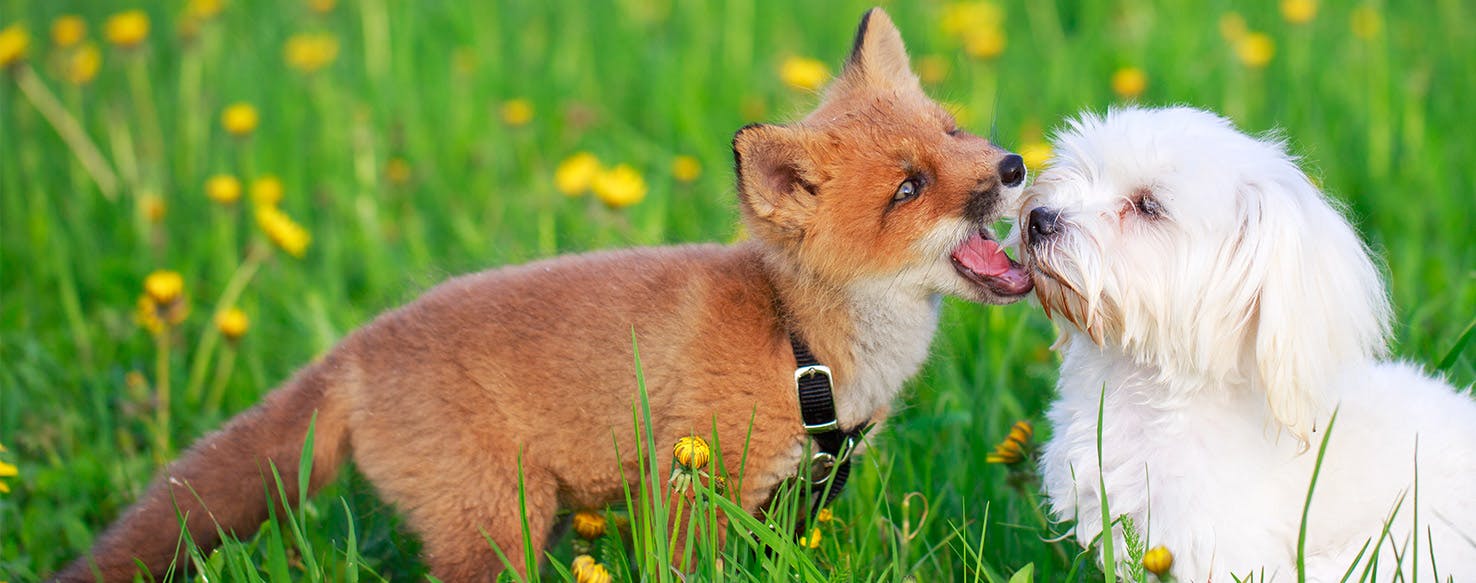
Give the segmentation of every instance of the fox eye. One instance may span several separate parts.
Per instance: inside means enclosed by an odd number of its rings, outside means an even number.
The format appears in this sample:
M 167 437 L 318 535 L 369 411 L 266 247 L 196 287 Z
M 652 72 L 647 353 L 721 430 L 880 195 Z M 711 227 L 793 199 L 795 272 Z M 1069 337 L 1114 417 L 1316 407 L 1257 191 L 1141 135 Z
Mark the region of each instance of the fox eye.
M 1164 210 L 1161 204 L 1155 197 L 1150 194 L 1142 194 L 1133 203 L 1135 210 L 1146 218 L 1155 219 L 1164 215 Z
M 898 187 L 891 202 L 896 203 L 904 202 L 915 198 L 920 194 L 921 186 L 917 179 L 913 178 L 909 178 L 901 183 Z

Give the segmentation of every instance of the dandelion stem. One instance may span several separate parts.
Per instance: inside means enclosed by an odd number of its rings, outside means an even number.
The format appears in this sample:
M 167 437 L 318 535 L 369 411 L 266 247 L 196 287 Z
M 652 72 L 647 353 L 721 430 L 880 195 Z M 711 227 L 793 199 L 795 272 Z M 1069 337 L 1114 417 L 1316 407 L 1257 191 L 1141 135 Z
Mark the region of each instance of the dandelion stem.
M 162 163 L 164 157 L 162 132 L 148 76 L 147 62 L 139 55 L 130 55 L 132 61 L 127 68 L 127 74 L 130 87 L 134 95 L 135 104 L 144 129 L 145 146 L 144 157 L 153 157 L 154 163 Z M 158 174 L 151 174 L 151 178 L 158 179 Z M 156 187 L 160 182 L 150 182 Z
M 15 72 L 17 82 L 30 102 L 47 120 L 77 157 L 107 200 L 114 201 L 117 195 L 117 177 L 109 167 L 104 157 L 77 121 L 48 89 L 29 65 L 21 65 Z
M 263 245 L 257 244 L 251 246 L 249 253 L 233 274 L 215 305 L 217 310 L 228 308 L 235 305 L 246 286 L 254 276 L 268 255 L 270 248 Z M 190 373 L 189 383 L 186 393 L 188 399 L 193 403 L 198 403 L 209 361 L 220 338 L 220 333 L 217 327 L 206 328 L 194 353 Z
M 156 444 L 155 451 L 156 461 L 162 463 L 169 458 L 170 436 L 170 417 L 171 399 L 169 371 L 169 328 L 166 323 L 162 329 L 154 334 L 156 346 L 156 379 L 155 383 L 156 397 Z
M 221 354 L 211 386 L 210 391 L 208 392 L 203 410 L 212 413 L 218 412 L 222 404 L 224 391 L 232 374 L 237 352 L 234 346 L 228 344 Z

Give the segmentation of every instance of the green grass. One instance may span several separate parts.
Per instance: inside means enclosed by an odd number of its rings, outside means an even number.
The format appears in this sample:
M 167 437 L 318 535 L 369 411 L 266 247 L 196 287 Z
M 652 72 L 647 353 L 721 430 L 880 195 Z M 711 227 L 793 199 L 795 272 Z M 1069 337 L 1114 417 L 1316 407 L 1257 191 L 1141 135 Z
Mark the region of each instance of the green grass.
M 592 248 L 731 239 L 737 234 L 729 139 L 744 122 L 789 120 L 813 105 L 814 95 L 785 87 L 776 72 L 785 56 L 811 56 L 838 67 L 865 2 L 737 2 L 656 0 L 509 2 L 347 0 L 326 16 L 290 0 L 235 1 L 189 44 L 177 37 L 179 1 L 0 0 L 0 28 L 23 22 L 33 32 L 29 62 L 120 177 L 116 199 L 107 198 L 20 85 L 16 69 L 0 74 L 0 440 L 19 472 L 0 499 L 0 580 L 32 580 L 74 558 L 156 473 L 158 429 L 176 450 L 245 407 L 355 327 L 453 274 Z M 1442 368 L 1461 387 L 1476 379 L 1469 325 L 1476 313 L 1476 232 L 1469 226 L 1476 188 L 1476 135 L 1469 130 L 1468 96 L 1476 93 L 1476 43 L 1470 2 L 1443 0 L 1373 7 L 1383 25 L 1371 40 L 1350 33 L 1351 4 L 1327 2 L 1308 25 L 1288 25 L 1272 1 L 1238 9 L 1251 29 L 1269 33 L 1277 52 L 1264 70 L 1242 67 L 1218 26 L 1231 4 L 1009 0 L 1004 5 L 1007 46 L 995 61 L 974 61 L 940 27 L 941 3 L 889 5 L 915 58 L 935 55 L 950 71 L 928 91 L 957 107 L 966 126 L 1014 149 L 1034 141 L 1068 115 L 1117 103 L 1108 81 L 1119 66 L 1139 66 L 1149 77 L 1144 104 L 1193 104 L 1225 112 L 1251 132 L 1282 128 L 1319 182 L 1346 207 L 1386 267 L 1398 313 L 1394 355 Z M 752 544 L 730 544 L 720 569 L 710 545 L 697 551 L 702 573 L 848 574 L 858 580 L 1003 580 L 1027 567 L 1041 580 L 1100 578 L 1069 542 L 1051 543 L 1031 485 L 982 456 L 1018 418 L 1039 419 L 1056 379 L 1050 323 L 1029 305 L 993 308 L 949 302 L 932 358 L 853 475 L 817 550 L 782 545 L 775 556 Z M 302 509 L 204 561 L 218 579 L 406 579 L 422 576 L 417 543 L 400 533 L 398 517 L 351 470 Z M 246 204 L 225 210 L 203 196 L 205 178 L 222 171 L 248 179 L 274 173 L 285 185 L 283 209 L 314 236 L 303 259 L 271 252 L 233 302 L 250 315 L 251 329 L 238 345 L 201 341 L 249 246 L 263 242 Z M 154 31 L 139 51 L 103 47 L 103 68 L 93 84 L 79 89 L 62 80 L 46 31 L 59 13 L 81 14 L 96 42 L 107 14 L 132 4 L 149 12 Z M 168 426 L 155 425 L 160 352 L 132 316 L 145 276 L 158 268 L 181 272 L 192 312 L 165 343 L 172 398 Z M 557 163 L 579 150 L 639 169 L 651 188 L 643 203 L 618 211 L 557 193 L 551 179 Z M 342 44 L 335 63 L 311 76 L 291 70 L 283 62 L 283 44 L 292 33 L 332 32 Z M 220 111 L 236 100 L 256 105 L 262 122 L 251 139 L 233 139 L 219 127 Z M 526 98 L 535 112 L 529 125 L 509 128 L 498 117 L 499 103 Z M 695 183 L 676 182 L 668 169 L 676 155 L 694 155 L 704 171 Z M 168 208 L 156 224 L 141 213 L 151 194 Z M 407 183 L 387 179 L 389 160 L 409 163 Z M 553 549 L 560 577 L 573 555 L 567 540 Z M 662 578 L 642 562 L 630 572 Z

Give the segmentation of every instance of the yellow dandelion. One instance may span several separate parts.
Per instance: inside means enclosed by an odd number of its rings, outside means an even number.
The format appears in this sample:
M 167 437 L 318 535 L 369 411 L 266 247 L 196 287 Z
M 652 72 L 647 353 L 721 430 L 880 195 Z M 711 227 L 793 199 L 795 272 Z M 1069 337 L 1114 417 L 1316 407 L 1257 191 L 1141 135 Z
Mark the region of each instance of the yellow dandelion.
M 817 528 L 813 528 L 809 534 L 799 538 L 798 543 L 801 546 L 811 549 L 817 549 L 819 548 L 822 536 L 820 530 Z
M 218 331 L 228 340 L 233 342 L 238 340 L 249 330 L 249 320 L 247 316 L 242 310 L 232 307 L 217 314 L 215 320 Z
M 590 187 L 595 177 L 601 170 L 601 165 L 597 157 L 587 152 L 579 152 L 567 158 L 555 169 L 554 180 L 555 187 L 566 196 L 575 197 L 584 194 Z
M 160 317 L 158 304 L 151 299 L 146 293 L 138 298 L 134 315 L 135 322 L 141 327 L 153 334 L 160 334 L 164 329 L 164 322 Z
M 407 184 L 410 180 L 412 175 L 411 166 L 405 159 L 398 157 L 394 157 L 386 162 L 385 171 L 385 176 L 388 181 L 395 185 L 402 185 Z
M 150 21 L 148 16 L 143 10 L 130 10 L 113 15 L 108 18 L 104 25 L 104 35 L 109 42 L 121 48 L 132 48 L 137 46 L 147 39 L 150 28 Z
M 164 200 L 160 195 L 150 192 L 146 192 L 140 196 L 137 203 L 139 211 L 143 217 L 147 222 L 156 224 L 162 222 L 167 213 L 167 206 Z
M 125 385 L 130 391 L 136 393 L 144 391 L 148 388 L 149 384 L 147 379 L 141 371 L 135 370 L 130 370 L 124 376 Z
M 1242 16 L 1235 12 L 1227 12 L 1220 17 L 1218 25 L 1219 31 L 1222 37 L 1227 41 L 1232 43 L 1240 41 L 1248 32 L 1247 24 Z
M 54 45 L 59 48 L 69 48 L 77 45 L 86 38 L 87 24 L 80 16 L 68 14 L 57 17 L 53 22 L 51 28 L 51 37 Z
M 1351 30 L 1355 37 L 1364 40 L 1373 39 L 1382 29 L 1382 18 L 1379 12 L 1373 6 L 1364 5 L 1354 8 L 1351 14 Z
M 144 288 L 148 297 L 160 305 L 168 305 L 178 300 L 182 294 L 184 284 L 182 276 L 177 272 L 169 270 L 156 270 L 145 277 Z
M 580 537 L 592 540 L 600 537 L 604 535 L 606 531 L 606 521 L 604 516 L 599 512 L 588 510 L 582 510 L 574 514 L 572 520 L 572 525 L 574 530 Z
M 986 462 L 1010 465 L 1024 461 L 1027 456 L 1026 448 L 1033 435 L 1033 428 L 1028 422 L 1023 420 L 1017 422 L 1012 426 L 1009 434 L 1002 442 L 995 446 L 992 452 L 986 455 Z
M 828 507 L 821 509 L 816 515 L 816 522 L 822 524 L 831 522 L 834 519 L 832 510 Z
M 1036 141 L 1021 146 L 1020 153 L 1025 163 L 1027 170 L 1036 173 L 1045 168 L 1053 154 L 1053 150 L 1050 144 L 1042 141 Z
M 6 67 L 24 60 L 29 43 L 29 32 L 19 24 L 13 24 L 0 30 L 0 68 Z
M 518 127 L 526 125 L 533 119 L 534 111 L 531 102 L 525 99 L 518 98 L 505 101 L 501 104 L 499 110 L 502 121 L 509 126 Z
M 633 205 L 644 199 L 647 191 L 647 186 L 641 175 L 633 168 L 622 163 L 611 170 L 598 172 L 592 179 L 591 187 L 597 197 L 607 205 L 613 208 L 621 208 Z
M 254 132 L 259 122 L 259 116 L 255 107 L 248 103 L 242 102 L 237 102 L 226 107 L 221 113 L 221 124 L 226 131 L 234 136 L 243 137 L 248 136 Z
M 282 200 L 284 191 L 281 181 L 276 176 L 268 174 L 260 177 L 251 182 L 250 193 L 253 205 L 274 207 Z
M 956 2 L 944 6 L 941 14 L 940 25 L 944 35 L 955 38 L 962 38 L 973 31 L 986 28 L 999 28 L 1003 25 L 1004 13 L 1001 7 L 993 2 L 985 1 L 976 1 L 972 2 Z
M 830 77 L 830 71 L 824 63 L 816 59 L 801 57 L 789 57 L 782 62 L 779 69 L 779 75 L 782 82 L 794 89 L 808 91 L 813 91 L 821 88 Z
M 1137 99 L 1146 89 L 1149 79 L 1144 71 L 1136 67 L 1124 67 L 1119 69 L 1112 75 L 1111 84 L 1113 92 L 1121 98 L 1127 100 Z
M 0 478 L 18 477 L 18 467 L 0 459 Z M 10 493 L 11 490 L 8 484 L 4 480 L 0 480 L 0 493 Z M 0 451 L 4 451 L 1 447 Z
M 234 204 L 241 197 L 242 187 L 240 182 L 234 175 L 224 174 L 218 174 L 207 179 L 205 186 L 206 195 L 214 201 L 223 205 Z
M 918 61 L 917 70 L 920 80 L 924 83 L 931 85 L 941 83 L 948 77 L 950 70 L 950 64 L 946 59 L 938 55 L 926 55 Z
M 596 563 L 589 566 L 575 576 L 576 583 L 611 583 L 612 577 L 604 565 Z
M 700 470 L 707 465 L 710 455 L 710 447 L 703 438 L 696 436 L 688 436 L 678 440 L 673 449 L 675 461 L 683 467 L 694 470 Z
M 695 157 L 685 155 L 681 155 L 674 158 L 672 165 L 672 174 L 675 179 L 681 182 L 688 183 L 693 182 L 699 178 L 702 170 L 700 163 Z
M 187 17 L 197 22 L 207 21 L 218 15 L 224 7 L 224 0 L 189 0 L 186 6 L 186 13 Z
M 585 572 L 592 568 L 597 564 L 594 558 L 589 555 L 579 555 L 572 561 L 570 571 L 577 581 L 582 577 Z
M 1235 46 L 1236 53 L 1241 62 L 1249 68 L 1263 68 L 1271 61 L 1275 53 L 1274 41 L 1267 34 L 1256 32 L 1250 32 L 1240 39 Z
M 256 218 L 259 226 L 271 241 L 287 253 L 297 258 L 302 258 L 311 240 L 311 236 L 308 231 L 275 206 L 261 205 L 256 208 Z
M 95 78 L 101 67 L 102 53 L 96 45 L 91 43 L 85 43 L 78 48 L 65 58 L 63 75 L 69 83 L 79 86 L 87 85 Z
M 999 464 L 1006 464 L 1006 465 L 1018 463 L 1024 460 L 1025 456 L 1022 446 L 1018 443 L 1010 440 L 1005 440 L 998 444 L 991 453 L 986 454 L 986 463 Z
M 1145 569 L 1158 576 L 1163 576 L 1171 569 L 1174 559 L 1172 554 L 1165 546 L 1156 546 L 1145 553 L 1142 560 L 1142 563 Z
M 334 35 L 326 33 L 301 33 L 291 36 L 287 41 L 284 48 L 285 61 L 288 65 L 304 73 L 313 73 L 333 63 L 336 59 L 339 49 L 339 43 Z
M 1020 420 L 1015 423 L 1011 428 L 1009 433 L 1007 439 L 1022 444 L 1028 443 L 1033 437 L 1033 427 L 1028 421 Z
M 1002 27 L 986 27 L 971 30 L 964 35 L 964 52 L 977 59 L 986 60 L 994 59 L 1003 53 L 1007 45 L 1006 35 Z
M 1280 10 L 1283 17 L 1288 23 L 1295 24 L 1304 24 L 1314 19 L 1317 13 L 1318 7 L 1316 0 L 1281 0 L 1280 5 Z
M 330 12 L 335 8 L 337 3 L 336 0 L 309 0 L 307 2 L 309 9 L 318 14 L 326 14 Z

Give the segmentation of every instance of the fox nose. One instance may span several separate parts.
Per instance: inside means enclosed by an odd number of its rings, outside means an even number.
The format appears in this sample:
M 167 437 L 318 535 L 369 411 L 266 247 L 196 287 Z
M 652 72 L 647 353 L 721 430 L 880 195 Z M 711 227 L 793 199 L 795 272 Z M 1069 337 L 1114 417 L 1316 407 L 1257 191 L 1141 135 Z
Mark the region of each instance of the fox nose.
M 1058 231 L 1058 220 L 1061 212 L 1043 207 L 1038 207 L 1031 210 L 1028 217 L 1028 228 L 1032 242 L 1048 239 Z
M 1014 187 L 1022 184 L 1026 176 L 1026 169 L 1022 157 L 1015 154 L 1009 154 L 999 163 L 999 176 L 1004 186 L 1009 187 Z

